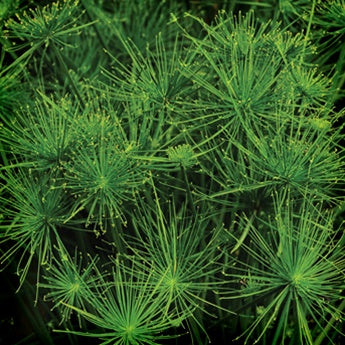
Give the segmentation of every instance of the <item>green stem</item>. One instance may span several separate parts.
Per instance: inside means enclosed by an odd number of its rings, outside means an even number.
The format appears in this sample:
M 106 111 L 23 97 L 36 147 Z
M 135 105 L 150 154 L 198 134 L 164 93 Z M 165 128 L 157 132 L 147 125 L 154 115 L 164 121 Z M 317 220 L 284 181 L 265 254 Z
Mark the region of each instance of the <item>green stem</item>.
M 60 51 L 53 42 L 52 45 L 52 46 L 55 53 L 64 72 L 70 83 L 71 87 L 71 88 L 75 93 L 79 101 L 83 108 L 85 108 L 85 104 L 83 99 L 70 73 L 66 64 Z
M 10 54 L 14 62 L 15 61 L 19 58 L 18 57 L 17 54 L 13 51 L 7 49 L 10 47 L 9 41 L 6 39 L 0 38 L 0 45 L 2 46 L 1 57 L 0 66 L 4 65 L 3 64 L 4 57 L 6 52 Z
M 7 157 L 5 151 L 5 150 L 2 143 L 0 141 L 0 155 L 2 160 L 2 164 L 5 166 L 8 166 L 9 164 L 9 160 L 8 162 Z
M 184 180 L 186 186 L 187 196 L 188 194 L 189 203 L 190 203 L 193 214 L 195 216 L 197 215 L 195 207 L 193 200 L 191 191 L 187 175 L 186 171 L 183 165 L 181 164 L 180 166 L 182 174 L 183 174 Z
M 123 241 L 121 237 L 122 231 L 122 225 L 123 227 L 121 220 L 118 218 L 116 218 L 115 221 L 115 226 L 112 226 L 110 227 L 111 231 L 111 235 L 114 242 L 117 250 L 119 254 L 125 254 L 125 248 L 123 244 Z
M 256 215 L 257 210 L 254 210 L 246 226 L 237 242 L 231 251 L 230 254 L 232 254 L 238 250 L 241 246 L 246 238 L 249 232 L 252 225 L 253 220 Z
M 300 61 L 303 62 L 304 57 L 306 48 L 310 34 L 310 33 L 312 22 L 314 15 L 316 3 L 316 0 L 313 0 L 311 11 L 309 19 L 306 33 L 304 41 L 303 50 L 302 55 L 301 53 Z
M 36 44 L 20 56 L 9 65 L 0 71 L 0 77 L 1 77 L 7 73 L 8 71 L 12 70 L 15 72 L 12 72 L 13 76 L 17 75 L 24 69 L 32 55 L 39 47 L 39 44 Z M 15 66 L 18 70 L 14 70 Z
M 33 285 L 26 281 L 25 282 L 22 291 L 16 295 L 17 301 L 21 311 L 25 318 L 26 326 L 30 328 L 31 332 L 35 335 L 37 340 L 45 344 L 54 345 L 54 342 L 47 326 L 47 323 L 44 317 L 45 312 L 46 313 L 50 311 L 46 310 L 46 305 L 35 306 L 31 304 L 34 293 L 34 289 Z
M 108 51 L 109 51 L 108 47 L 104 40 L 102 34 L 101 36 L 100 32 L 97 27 L 96 23 L 94 23 L 93 27 L 97 37 L 99 41 L 103 47 L 104 48 Z M 81 2 L 83 7 L 85 8 L 86 14 L 90 22 L 94 22 L 94 21 L 90 13 L 90 9 L 88 5 L 86 4 L 85 0 L 82 0 Z M 105 56 L 108 56 L 106 53 Z
M 345 49 L 342 49 L 340 53 L 338 61 L 336 64 L 336 71 L 337 75 L 336 80 L 336 86 L 332 95 L 333 95 L 331 104 L 334 104 L 339 96 L 340 97 L 342 96 L 340 95 L 339 95 L 339 91 L 341 91 L 345 82 L 345 73 L 341 73 L 344 69 L 345 64 L 344 63 L 345 53 Z
M 316 339 L 314 343 L 314 345 L 321 345 L 324 339 L 329 332 L 333 325 L 338 319 L 337 317 L 333 316 L 332 316 L 331 320 L 328 322 L 326 326 Z M 345 309 L 345 298 L 341 303 L 337 309 L 340 313 L 341 312 Z

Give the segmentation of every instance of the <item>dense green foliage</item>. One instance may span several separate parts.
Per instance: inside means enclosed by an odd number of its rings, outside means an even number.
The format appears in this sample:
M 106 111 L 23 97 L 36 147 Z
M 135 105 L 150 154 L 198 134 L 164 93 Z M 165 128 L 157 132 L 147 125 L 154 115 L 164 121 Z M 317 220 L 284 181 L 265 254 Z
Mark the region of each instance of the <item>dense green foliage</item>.
M 242 1 L 99 0 L 31 1 L 1 1 L 0 8 L 1 43 L 0 70 L 0 223 L 1 299 L 14 301 L 16 307 L 1 313 L 1 338 L 8 344 L 156 344 L 224 344 L 270 344 L 309 345 L 340 344 L 345 336 L 342 329 L 345 305 L 344 194 L 345 170 L 343 112 L 345 73 L 345 0 L 315 1 L 264 0 Z

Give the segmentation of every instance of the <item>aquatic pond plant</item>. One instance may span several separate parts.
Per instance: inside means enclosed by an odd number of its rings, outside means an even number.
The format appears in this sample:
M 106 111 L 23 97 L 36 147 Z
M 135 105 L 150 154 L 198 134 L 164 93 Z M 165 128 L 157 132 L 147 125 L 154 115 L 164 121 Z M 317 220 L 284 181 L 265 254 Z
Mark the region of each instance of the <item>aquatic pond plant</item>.
M 345 4 L 344 0 L 276 1 L 65 0 L 55 1 L 18 0 L 0 2 L 1 47 L 0 64 L 0 228 L 1 302 L 10 301 L 13 306 L 0 312 L 1 341 L 7 344 L 121 344 L 125 345 L 164 344 L 263 344 L 312 345 L 341 344 L 344 339 L 345 281 L 344 192 L 345 184 L 344 127 L 344 62 Z

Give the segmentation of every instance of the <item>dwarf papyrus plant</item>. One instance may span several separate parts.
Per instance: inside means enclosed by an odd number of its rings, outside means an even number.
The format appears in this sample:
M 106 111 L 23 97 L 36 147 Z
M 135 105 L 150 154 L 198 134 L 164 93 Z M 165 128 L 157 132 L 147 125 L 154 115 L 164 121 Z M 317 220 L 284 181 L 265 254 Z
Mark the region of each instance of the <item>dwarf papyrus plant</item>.
M 54 184 L 51 180 L 49 176 L 39 176 L 33 172 L 27 171 L 19 168 L 19 171 L 14 175 L 11 170 L 1 176 L 6 185 L 2 191 L 6 195 L 11 195 L 9 199 L 0 198 L 3 206 L 4 206 L 3 217 L 0 227 L 1 231 L 1 244 L 8 244 L 1 253 L 1 262 L 7 262 L 14 256 L 18 256 L 17 267 L 17 273 L 20 277 L 20 286 L 23 284 L 32 262 L 36 262 L 37 282 L 40 275 L 40 267 L 49 264 L 53 258 L 53 245 L 60 246 L 62 245 L 58 230 L 64 222 L 66 215 L 71 204 L 70 203 L 63 192 L 61 188 L 54 188 Z
M 65 324 L 70 321 L 73 310 L 69 306 L 73 305 L 77 308 L 86 308 L 90 294 L 89 289 L 90 284 L 96 286 L 101 283 L 99 275 L 95 274 L 95 268 L 98 257 L 92 258 L 88 258 L 87 264 L 83 263 L 82 253 L 75 252 L 72 258 L 64 248 L 59 248 L 58 253 L 46 268 L 43 282 L 40 282 L 39 287 L 45 289 L 45 293 L 44 300 L 52 304 L 51 310 L 58 310 L 58 318 L 61 324 Z M 79 327 L 82 327 L 82 320 L 79 314 L 77 314 Z
M 248 227 L 250 240 L 250 244 L 242 244 L 242 248 L 250 258 L 250 260 L 238 257 L 230 275 L 243 283 L 229 292 L 229 295 L 222 298 L 243 298 L 243 306 L 250 307 L 255 316 L 249 327 L 244 331 L 245 343 L 259 342 L 269 330 L 272 334 L 272 344 L 292 343 L 297 344 L 313 344 L 317 335 L 321 333 L 332 318 L 341 320 L 343 311 L 337 307 L 342 304 L 344 283 L 343 275 L 345 260 L 342 248 L 343 240 L 341 229 L 334 229 L 332 225 L 332 214 L 322 209 L 322 204 L 313 205 L 306 197 L 301 205 L 297 206 L 289 191 L 272 195 L 274 207 L 274 213 L 265 219 L 260 218 L 255 226 L 247 219 L 243 219 L 242 227 Z M 311 327 L 311 319 L 315 325 Z M 326 338 L 330 337 L 325 333 Z
M 213 226 L 211 220 L 204 218 L 204 213 L 200 212 L 189 216 L 187 211 L 188 203 L 182 203 L 180 209 L 176 209 L 176 204 L 173 199 L 165 205 L 160 205 L 157 194 L 154 188 L 155 200 L 155 206 L 151 209 L 140 202 L 137 215 L 133 222 L 135 236 L 128 238 L 128 245 L 134 255 L 127 258 L 133 262 L 132 274 L 145 275 L 148 282 L 147 290 L 156 289 L 166 297 L 165 312 L 173 311 L 182 316 L 186 310 L 190 310 L 190 316 L 197 325 L 202 328 L 207 337 L 207 333 L 203 325 L 203 320 L 195 317 L 205 314 L 212 316 L 212 309 L 221 308 L 207 295 L 224 288 L 226 282 L 218 278 L 221 268 L 218 261 L 222 254 L 219 248 L 219 236 L 222 230 L 221 225 L 217 228 Z
M 17 0 L 0 5 L 1 48 L 0 59 L 0 254 L 1 268 L 18 274 L 15 288 L 31 297 L 37 307 L 22 302 L 20 314 L 31 315 L 25 328 L 9 309 L 8 324 L 29 332 L 21 339 L 10 339 L 8 343 L 29 341 L 46 344 L 83 342 L 86 335 L 94 343 L 135 345 L 182 343 L 206 345 L 210 341 L 220 345 L 235 340 L 249 344 L 340 344 L 344 314 L 344 244 L 343 231 L 344 199 L 344 135 L 343 122 L 344 48 L 340 43 L 344 35 L 344 1 L 268 1 L 154 1 L 90 0 L 45 2 Z M 35 329 L 44 327 L 44 339 Z
M 85 299 L 85 306 L 78 307 L 63 301 L 61 303 L 66 307 L 74 311 L 91 323 L 104 331 L 92 332 L 80 331 L 72 333 L 83 336 L 98 338 L 102 342 L 99 344 L 159 344 L 162 340 L 177 337 L 173 334 L 167 336 L 166 331 L 179 324 L 190 313 L 189 308 L 185 308 L 182 315 L 177 314 L 175 310 L 166 310 L 166 296 L 159 289 L 164 276 L 152 286 L 147 286 L 152 279 L 147 279 L 145 274 L 134 273 L 133 265 L 129 265 L 126 270 L 120 263 L 120 259 L 117 257 L 109 275 L 98 270 L 96 271 L 99 281 L 87 285 L 87 302 Z

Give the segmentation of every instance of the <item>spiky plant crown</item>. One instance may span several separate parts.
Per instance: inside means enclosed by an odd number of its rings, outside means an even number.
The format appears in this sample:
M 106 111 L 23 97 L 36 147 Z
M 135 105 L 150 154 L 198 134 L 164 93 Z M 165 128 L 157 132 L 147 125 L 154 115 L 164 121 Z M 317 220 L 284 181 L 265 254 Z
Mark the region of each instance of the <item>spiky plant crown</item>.
M 340 344 L 343 337 L 345 266 L 343 226 L 344 204 L 344 169 L 343 88 L 345 81 L 344 46 L 340 44 L 344 34 L 344 1 L 191 1 L 113 1 L 91 0 L 47 2 L 19 1 L 4 2 L 0 11 L 1 41 L 0 66 L 0 257 L 5 283 L 18 291 L 18 302 L 31 324 L 23 327 L 11 311 L 0 322 L 1 326 L 11 325 L 29 333 L 13 332 L 7 343 L 24 342 L 23 338 L 46 344 L 82 342 L 83 336 L 102 344 L 226 343 L 231 339 L 250 344 Z

